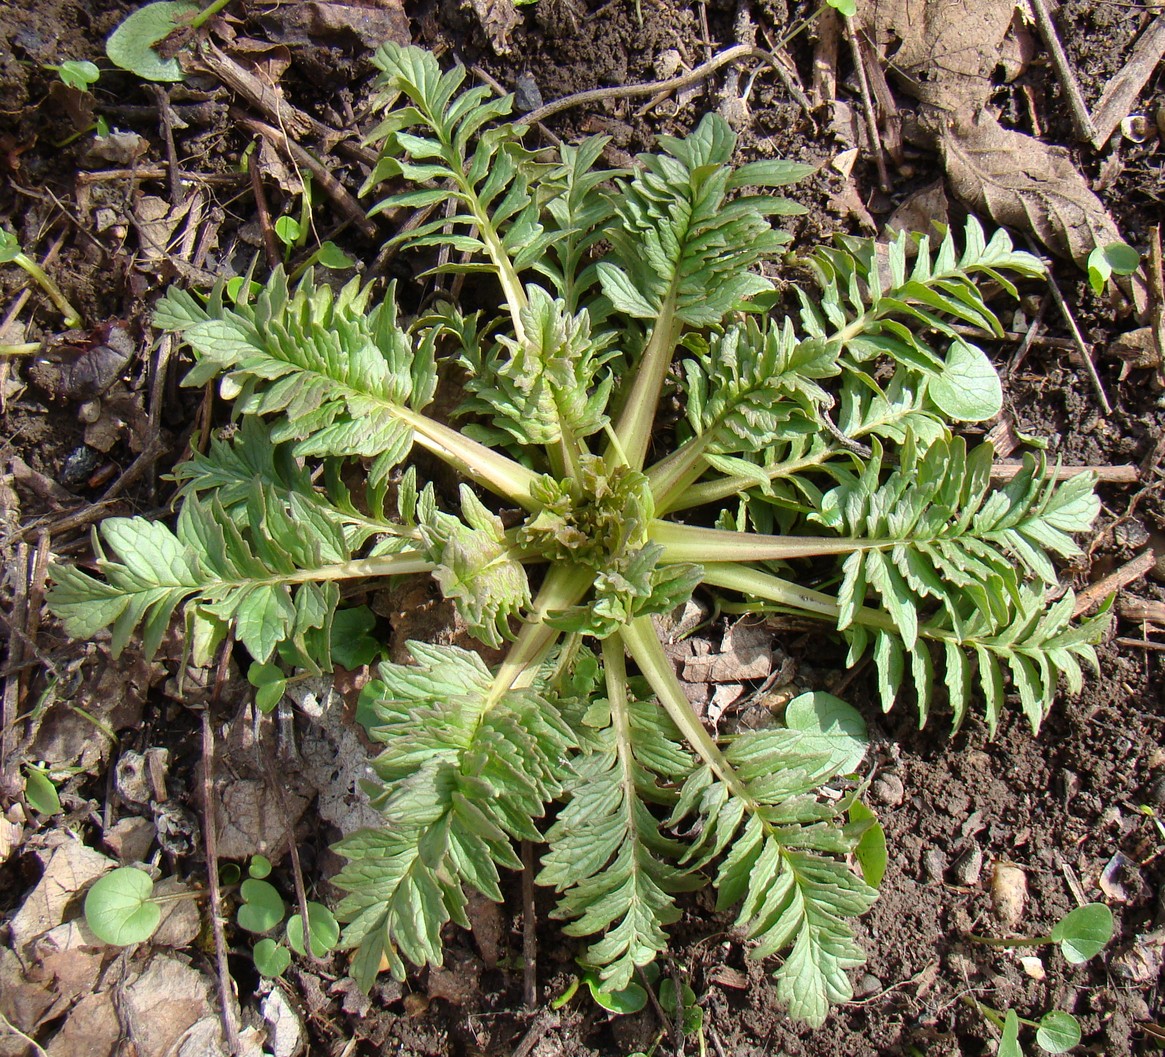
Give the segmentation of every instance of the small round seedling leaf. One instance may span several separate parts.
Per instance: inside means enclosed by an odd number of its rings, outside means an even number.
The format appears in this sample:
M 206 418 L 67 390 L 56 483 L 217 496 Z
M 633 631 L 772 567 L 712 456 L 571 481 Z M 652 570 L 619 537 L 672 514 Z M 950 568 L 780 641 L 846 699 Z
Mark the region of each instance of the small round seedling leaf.
M 159 82 L 177 82 L 183 80 L 185 76 L 176 58 L 165 58 L 153 47 L 172 33 L 186 19 L 200 11 L 196 3 L 162 1 L 143 7 L 131 14 L 115 29 L 106 41 L 106 53 L 114 64 L 135 74 L 145 80 Z
M 258 879 L 263 879 L 269 876 L 272 870 L 272 865 L 269 859 L 262 855 L 258 855 L 253 856 L 249 865 L 248 872 L 250 877 Z
M 592 999 L 603 1009 L 619 1015 L 627 1015 L 639 1012 L 646 1006 L 648 998 L 646 990 L 634 981 L 622 990 L 608 990 L 596 973 L 588 971 L 583 978 L 591 994 Z
M 104 942 L 118 946 L 127 946 L 147 940 L 157 928 L 161 917 L 160 907 L 152 901 L 153 881 L 145 871 L 131 867 L 122 867 L 113 870 L 99 878 L 90 889 L 85 900 L 84 911 L 87 923 L 95 935 Z
M 0 263 L 7 263 L 12 261 L 21 254 L 22 250 L 18 240 L 12 233 L 0 228 Z
M 309 902 L 307 905 L 312 952 L 315 957 L 322 958 L 335 947 L 339 940 L 340 930 L 337 920 L 328 908 L 317 902 Z M 302 956 L 306 954 L 301 916 L 297 914 L 289 919 L 287 927 L 287 940 L 292 949 Z
M 256 662 L 251 664 L 248 670 L 248 680 L 256 689 L 256 706 L 262 713 L 268 713 L 276 707 L 284 695 L 287 683 L 286 675 L 279 665 Z
M 350 257 L 333 242 L 324 241 L 314 255 L 316 261 L 323 267 L 338 270 L 355 268 L 355 261 Z
M 92 62 L 77 60 L 67 60 L 59 65 L 56 69 L 60 80 L 68 87 L 81 91 L 87 92 L 90 86 L 98 81 L 100 74 L 98 67 Z
M 232 886 L 239 883 L 242 875 L 240 867 L 234 863 L 224 863 L 219 870 L 219 880 L 220 886 Z
M 26 765 L 25 796 L 28 803 L 38 812 L 45 815 L 52 815 L 61 811 L 61 805 L 56 788 L 42 768 Z
M 685 981 L 681 986 L 681 999 L 683 1004 L 682 1017 L 684 1034 L 689 1035 L 697 1033 L 703 1027 L 703 1009 L 699 1006 L 695 992 Z M 674 1018 L 676 1010 L 676 993 L 675 980 L 665 977 L 659 984 L 658 995 L 661 1008 L 668 1014 Z
M 1140 266 L 1141 256 L 1137 250 L 1123 242 L 1114 242 L 1103 247 L 1102 253 L 1112 273 L 1121 276 L 1130 275 Z
M 269 937 L 257 941 L 253 950 L 254 965 L 263 976 L 272 978 L 280 976 L 289 967 L 291 960 L 291 954 L 287 949 Z
M 1041 1019 L 1036 1034 L 1036 1041 L 1041 1048 L 1052 1054 L 1061 1054 L 1067 1052 L 1080 1043 L 1082 1036 L 1080 1024 L 1072 1014 L 1059 1010 L 1051 1010 Z
M 928 394 L 932 402 L 943 412 L 955 420 L 969 422 L 985 421 L 995 416 L 1002 408 L 1002 385 L 998 374 L 985 353 L 977 347 L 957 340 L 950 348 L 944 369 L 929 381 Z
M 849 810 L 849 822 L 854 823 L 873 823 L 864 832 L 854 850 L 854 854 L 862 871 L 863 878 L 868 885 L 875 888 L 879 887 L 888 866 L 888 854 L 885 830 L 877 820 L 875 813 L 860 800 L 855 800 Z
M 376 617 L 366 605 L 336 611 L 333 618 L 331 633 L 331 649 L 333 662 L 353 671 L 375 660 L 383 647 L 383 643 L 371 634 L 376 624 Z
M 237 922 L 241 928 L 254 933 L 265 933 L 276 927 L 283 919 L 285 911 L 285 905 L 277 889 L 266 881 L 254 878 L 249 878 L 243 882 L 240 888 L 240 895 L 244 901 L 237 911 Z
M 233 304 L 238 305 L 248 302 L 259 293 L 262 288 L 260 284 L 243 276 L 235 276 L 227 281 L 226 288 L 227 296 Z
M 856 0 L 827 0 L 827 3 L 836 10 L 843 16 L 852 18 L 856 15 L 857 9 Z
M 274 222 L 274 231 L 283 244 L 287 246 L 295 246 L 301 234 L 301 226 L 297 220 L 289 216 L 282 216 Z
M 1104 903 L 1090 903 L 1071 912 L 1058 922 L 1050 934 L 1050 939 L 1059 945 L 1066 960 L 1073 964 L 1080 964 L 1097 955 L 1111 940 L 1113 933 L 1113 918 L 1111 910 Z

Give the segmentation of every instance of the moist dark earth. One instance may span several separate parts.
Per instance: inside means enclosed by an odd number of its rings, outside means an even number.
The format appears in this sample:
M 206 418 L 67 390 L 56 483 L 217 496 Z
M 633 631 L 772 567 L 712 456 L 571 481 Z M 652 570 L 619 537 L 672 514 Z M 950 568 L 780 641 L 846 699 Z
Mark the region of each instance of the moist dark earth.
M 872 733 L 870 798 L 886 831 L 890 859 L 879 902 L 858 926 L 869 963 L 855 974 L 857 996 L 813 1032 L 783 1016 L 772 982 L 702 892 L 688 900 L 668 968 L 691 984 L 704 1010 L 703 1038 L 672 1039 L 655 1010 L 613 1019 L 582 995 L 553 1009 L 572 977 L 574 951 L 538 903 L 538 1004 L 527 1010 L 522 997 L 522 891 L 514 879 L 488 956 L 479 938 L 451 929 L 447 973 L 417 973 L 403 985 L 383 983 L 366 1003 L 341 986 L 343 962 L 299 962 L 286 974 L 283 991 L 306 1025 L 308 1053 L 430 1055 L 688 1053 L 822 1055 L 991 1054 L 999 1035 L 964 997 L 1035 1019 L 1054 1007 L 1074 1012 L 1085 1030 L 1079 1051 L 1112 1056 L 1155 1052 L 1165 1037 L 1160 988 L 1165 834 L 1152 815 L 1165 812 L 1165 712 L 1159 567 L 1122 584 L 1112 635 L 1080 696 L 1061 699 L 1037 737 L 1013 710 L 993 738 L 973 719 L 952 740 L 939 713 L 920 731 L 909 702 L 882 716 L 868 668 L 843 672 L 840 652 L 798 629 L 772 625 L 771 645 L 790 660 L 799 682 L 839 693 L 863 711 Z M 31 849 L 59 825 L 95 847 L 124 812 L 109 775 L 119 752 L 168 747 L 172 801 L 198 816 L 201 708 L 220 729 L 241 714 L 250 691 L 235 675 L 211 693 L 183 697 L 168 684 L 181 653 L 176 647 L 151 669 L 130 654 L 111 670 L 106 644 L 69 643 L 49 616 L 39 617 L 44 558 L 85 559 L 89 525 L 106 514 L 165 513 L 171 467 L 223 409 L 176 386 L 182 365 L 160 354 L 147 326 L 150 307 L 171 282 L 197 287 L 244 268 L 264 248 L 254 185 L 239 162 L 258 158 L 269 215 L 298 210 L 298 177 L 246 122 L 268 117 L 205 74 L 159 90 L 109 65 L 102 43 L 131 8 L 53 0 L 15 0 L 0 10 L 0 220 L 53 275 L 87 322 L 86 333 L 63 335 L 59 315 L 12 264 L 0 268 L 0 343 L 46 343 L 39 355 L 0 357 L 4 620 L 7 631 L 3 809 L 18 802 L 20 753 L 48 760 L 54 716 L 39 717 L 39 742 L 21 744 L 28 710 L 120 695 L 105 719 L 119 741 L 79 752 L 55 823 L 30 824 L 0 866 L 0 916 L 16 913 L 41 869 Z M 774 46 L 813 9 L 773 0 L 752 3 L 552 0 L 521 8 L 502 42 L 479 14 L 454 4 L 268 4 L 233 2 L 211 29 L 219 47 L 278 79 L 290 103 L 346 137 L 347 148 L 307 130 L 301 142 L 353 196 L 368 172 L 359 137 L 373 126 L 371 47 L 396 32 L 548 102 L 581 90 L 650 82 L 742 41 Z M 1041 311 L 1048 342 L 1033 342 L 1017 365 L 1015 340 L 988 346 L 1004 373 L 1008 424 L 1067 465 L 1132 468 L 1123 481 L 1101 483 L 1103 515 L 1065 579 L 1080 590 L 1164 541 L 1160 367 L 1108 355 L 1118 336 L 1139 326 L 1127 306 L 1093 294 L 1075 263 L 1057 260 L 1052 274 L 1093 350 L 1112 411 L 1104 414 L 1047 289 L 1027 289 L 1026 312 Z M 547 123 L 564 140 L 602 131 L 621 161 L 728 102 L 737 109 L 741 161 L 776 155 L 820 165 L 817 175 L 790 191 L 809 210 L 791 224 L 798 246 L 884 222 L 912 193 L 944 177 L 937 155 L 908 141 L 883 190 L 864 138 L 849 169 L 831 164 L 846 148 L 823 105 L 806 112 L 776 77 L 733 67 L 654 103 L 642 95 L 564 111 Z M 1067 151 L 1132 245 L 1144 248 L 1165 194 L 1159 115 L 1165 80 L 1159 65 L 1136 104 L 1149 132 L 1095 152 L 1073 139 L 1069 109 L 1042 47 L 1015 81 L 998 83 L 992 106 Z M 1023 868 L 1028 895 L 1015 931 L 1038 936 L 1082 900 L 1106 900 L 1116 916 L 1116 936 L 1104 954 L 1080 967 L 1043 948 L 1041 967 L 967 937 L 999 933 L 995 868 L 1011 862 Z M 1055 16 L 1059 35 L 1091 106 L 1157 8 L 1069 0 Z M 319 240 L 332 239 L 374 276 L 410 279 L 415 265 L 379 253 L 389 222 L 364 232 L 330 195 L 319 195 L 312 219 Z M 309 894 L 326 899 L 336 863 L 310 810 L 295 835 Z M 393 639 L 441 634 L 447 616 L 418 585 L 416 598 L 392 600 L 384 610 L 417 614 Z M 89 96 L 65 90 L 49 67 L 70 58 L 98 62 L 103 75 Z M 230 964 L 244 1012 L 259 1005 L 245 937 L 235 936 Z M 206 863 L 195 839 L 166 850 L 163 871 L 198 880 Z M 836 97 L 859 113 L 861 90 L 846 40 L 841 41 Z M 812 77 L 814 28 L 788 42 L 786 52 L 803 84 Z M 184 955 L 214 979 L 213 948 L 199 939 Z M 110 356 L 95 378 L 72 367 L 97 345 Z M 99 118 L 125 136 L 100 147 L 91 130 Z M 33 1051 L 0 1025 L 3 1053 Z M 50 1023 L 35 1041 L 48 1047 L 59 1024 Z

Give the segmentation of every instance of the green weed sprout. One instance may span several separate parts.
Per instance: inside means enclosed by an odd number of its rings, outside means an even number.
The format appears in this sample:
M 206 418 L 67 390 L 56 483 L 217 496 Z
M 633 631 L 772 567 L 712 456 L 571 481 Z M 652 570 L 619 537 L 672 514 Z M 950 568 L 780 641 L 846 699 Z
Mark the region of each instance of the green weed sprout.
M 22 269 L 38 283 L 61 313 L 67 329 L 81 326 L 81 315 L 69 302 L 58 286 L 44 270 L 23 251 L 15 235 L 0 228 L 0 264 L 13 263 Z
M 1113 915 L 1109 907 L 1103 903 L 1095 902 L 1076 908 L 1060 920 L 1047 935 L 1032 937 L 998 938 L 975 935 L 969 938 L 984 945 L 1003 947 L 1027 947 L 1057 944 L 1068 963 L 1081 964 L 1096 956 L 1111 940 L 1114 929 Z
M 791 241 L 773 222 L 800 209 L 773 191 L 812 171 L 777 159 L 734 165 L 735 135 L 717 114 L 624 171 L 602 168 L 602 136 L 552 152 L 529 147 L 511 106 L 421 50 L 387 44 L 378 51 L 385 117 L 371 136 L 381 152 L 365 191 L 391 180 L 406 187 L 371 210 L 436 208 L 435 218 L 399 232 L 389 244 L 425 255 L 432 274 L 469 274 L 474 304 L 438 302 L 409 322 L 399 317 L 394 290 L 272 277 L 198 295 L 172 288 L 153 317 L 194 351 L 187 386 L 217 382 L 240 427 L 176 469 L 178 523 L 112 517 L 95 533 L 96 573 L 55 564 L 49 604 L 74 637 L 110 631 L 117 652 L 138 632 L 149 655 L 180 611 L 195 662 L 207 664 L 232 635 L 253 657 L 253 680 L 270 708 L 294 673 L 331 671 L 347 600 L 392 576 L 430 575 L 465 629 L 501 660 L 447 644 L 408 643 L 414 664 L 381 663 L 357 710 L 379 746 L 372 799 L 385 824 L 342 839 L 337 914 L 353 977 L 367 989 L 380 969 L 441 964 L 444 926 L 467 923 L 465 888 L 502 900 L 501 871 L 521 869 L 516 841 L 541 848 L 538 882 L 554 892 L 564 933 L 579 939 L 582 971 L 606 995 L 622 994 L 665 949 L 684 892 L 711 884 L 756 959 L 776 956 L 777 993 L 792 1015 L 816 1026 L 853 992 L 847 973 L 864 961 L 851 921 L 872 906 L 877 889 L 847 863 L 859 848 L 871 880 L 885 867 L 872 816 L 856 808 L 866 725 L 852 707 L 825 692 L 802 693 L 771 728 L 718 737 L 693 710 L 653 622 L 700 591 L 732 594 L 755 613 L 777 611 L 820 621 L 848 647 L 848 664 L 872 655 L 881 704 L 892 707 L 905 683 L 924 722 L 940 685 L 956 727 L 977 697 L 993 731 L 1010 695 L 1037 729 L 1062 682 L 1078 690 L 1107 618 L 1074 621 L 1072 591 L 1049 603 L 1055 556 L 1071 556 L 1099 509 L 1088 476 L 1057 483 L 1036 456 L 1003 489 L 991 487 L 991 445 L 969 446 L 950 426 L 997 414 L 1003 393 L 990 361 L 955 324 L 1002 332 L 978 285 L 1043 275 L 1041 262 L 970 220 L 962 235 L 900 236 L 887 247 L 847 237 L 792 263 L 786 298 L 772 278 Z M 453 422 L 432 410 L 440 378 L 454 374 L 467 395 Z M 456 474 L 456 486 L 426 480 L 418 449 Z

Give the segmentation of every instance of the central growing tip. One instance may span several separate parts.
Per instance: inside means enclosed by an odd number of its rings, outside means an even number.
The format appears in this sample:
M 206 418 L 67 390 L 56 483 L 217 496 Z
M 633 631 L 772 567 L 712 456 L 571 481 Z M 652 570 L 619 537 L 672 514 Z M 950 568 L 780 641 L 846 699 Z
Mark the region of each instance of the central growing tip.
M 530 492 L 541 508 L 527 518 L 518 533 L 519 543 L 551 562 L 565 561 L 601 569 L 607 568 L 630 550 L 641 547 L 646 539 L 647 528 L 654 514 L 654 504 L 647 477 L 641 472 L 622 466 L 611 468 L 598 456 L 586 455 L 580 458 L 577 475 L 559 480 L 547 475 L 540 478 Z

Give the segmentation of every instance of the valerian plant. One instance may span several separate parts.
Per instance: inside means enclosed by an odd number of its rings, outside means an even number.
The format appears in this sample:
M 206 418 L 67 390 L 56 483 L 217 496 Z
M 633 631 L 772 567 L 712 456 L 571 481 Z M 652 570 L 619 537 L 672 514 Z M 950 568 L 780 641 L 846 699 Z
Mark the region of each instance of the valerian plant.
M 735 136 L 715 114 L 627 170 L 601 169 L 603 137 L 548 153 L 525 146 L 526 128 L 506 120 L 512 106 L 419 50 L 387 44 L 379 52 L 386 116 L 373 135 L 381 154 L 365 190 L 396 183 L 372 211 L 421 210 L 392 242 L 437 260 L 432 272 L 476 274 L 498 311 L 440 303 L 406 323 L 393 298 L 354 281 L 337 292 L 308 275 L 293 287 L 279 270 L 255 293 L 169 291 L 154 320 L 194 350 L 187 386 L 217 381 L 241 428 L 180 467 L 177 528 L 138 518 L 107 519 L 95 536 L 98 575 L 58 565 L 50 604 L 76 637 L 111 628 L 116 651 L 138 630 L 149 653 L 180 608 L 196 660 L 205 661 L 232 633 L 258 664 L 328 671 L 332 622 L 343 592 L 387 577 L 429 573 L 482 644 L 507 650 L 497 666 L 455 646 L 410 643 L 414 664 L 383 664 L 361 701 L 382 751 L 372 766 L 383 827 L 344 838 L 339 913 L 355 979 L 368 987 L 381 966 L 440 964 L 444 924 L 466 924 L 466 887 L 500 901 L 500 871 L 520 869 L 517 840 L 542 846 L 539 882 L 555 890 L 566 933 L 587 939 L 580 959 L 615 992 L 663 950 L 683 892 L 711 882 L 759 957 L 775 956 L 779 994 L 793 1015 L 816 1025 L 852 991 L 845 972 L 864 961 L 851 927 L 877 894 L 846 862 L 871 822 L 850 782 L 822 788 L 860 765 L 865 725 L 847 704 L 820 692 L 790 702 L 781 725 L 718 739 L 693 712 L 653 624 L 700 588 L 741 596 L 753 609 L 815 617 L 846 640 L 851 665 L 871 654 L 886 709 L 908 682 L 924 721 L 937 683 L 958 725 L 978 697 L 993 730 L 1010 689 L 1037 728 L 1061 682 L 1078 689 L 1104 619 L 1073 623 L 1071 590 L 1049 603 L 1057 556 L 1071 556 L 1099 507 L 1086 477 L 1055 483 L 1033 457 L 1003 489 L 991 487 L 992 448 L 953 436 L 952 422 L 990 418 L 1001 406 L 1000 382 L 985 355 L 958 335 L 956 323 L 1001 332 L 980 283 L 1015 294 L 1012 278 L 1040 276 L 1041 262 L 970 220 L 961 239 L 900 236 L 886 248 L 848 237 L 798 263 L 805 285 L 779 291 L 770 276 L 791 241 L 771 220 L 799 209 L 770 191 L 807 175 L 808 167 L 771 159 L 734 166 Z M 457 426 L 431 412 L 441 372 L 457 373 L 467 394 Z M 418 448 L 461 475 L 459 493 L 420 480 Z M 781 319 L 774 309 L 792 295 L 800 309 Z

